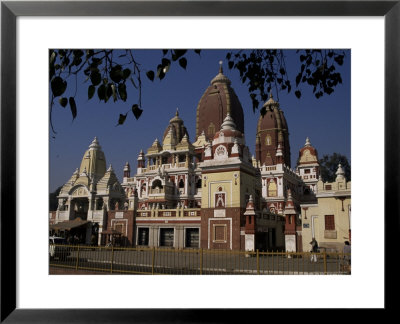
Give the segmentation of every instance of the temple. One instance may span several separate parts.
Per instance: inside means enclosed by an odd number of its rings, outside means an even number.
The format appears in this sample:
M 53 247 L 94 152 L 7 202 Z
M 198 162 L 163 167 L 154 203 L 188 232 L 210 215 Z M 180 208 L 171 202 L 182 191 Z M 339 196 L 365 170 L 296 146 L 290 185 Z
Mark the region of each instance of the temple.
M 255 157 L 251 156 L 245 137 L 243 109 L 239 100 L 231 86 L 231 81 L 225 76 L 221 65 L 218 72 L 201 97 L 196 110 L 195 138 L 191 141 L 186 127 L 177 110 L 166 125 L 164 132 L 156 135 L 152 145 L 138 153 L 135 164 L 127 162 L 123 169 L 123 179 L 119 181 L 111 165 L 106 170 L 106 159 L 96 137 L 84 155 L 80 166 L 60 191 L 57 211 L 50 213 L 50 228 L 54 231 L 63 229 L 80 231 L 83 242 L 103 244 L 117 237 L 119 244 L 129 246 L 142 246 L 215 249 L 250 251 L 260 250 L 309 251 L 309 242 L 314 236 L 322 247 L 341 251 L 344 241 L 351 238 L 350 216 L 351 212 L 351 183 L 346 180 L 342 167 L 338 165 L 336 182 L 324 183 L 321 179 L 317 152 L 308 137 L 300 150 L 296 168 L 291 168 L 291 154 L 288 125 L 282 109 L 272 95 L 263 105 L 265 113 L 259 116 L 255 141 Z

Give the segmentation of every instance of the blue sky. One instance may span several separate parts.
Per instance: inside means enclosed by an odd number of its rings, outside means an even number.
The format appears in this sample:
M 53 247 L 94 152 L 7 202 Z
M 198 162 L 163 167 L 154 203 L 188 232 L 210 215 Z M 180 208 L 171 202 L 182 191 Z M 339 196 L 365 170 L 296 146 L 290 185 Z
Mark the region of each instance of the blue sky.
M 53 108 L 52 119 L 56 134 L 49 131 L 49 188 L 51 192 L 68 181 L 75 169 L 79 167 L 83 154 L 96 135 L 106 157 L 107 166 L 112 165 L 118 178 L 122 181 L 123 167 L 127 161 L 131 166 L 131 176 L 135 173 L 137 156 L 142 148 L 145 153 L 156 137 L 161 141 L 163 133 L 178 107 L 180 116 L 188 130 L 190 140 L 194 143 L 196 110 L 198 102 L 214 76 L 218 73 L 219 61 L 223 61 L 224 74 L 232 81 L 232 85 L 242 105 L 245 118 L 245 137 L 251 153 L 254 154 L 256 128 L 259 112 L 253 113 L 251 102 L 246 85 L 240 81 L 238 71 L 227 69 L 226 50 L 207 50 L 203 49 L 200 56 L 191 52 L 187 54 L 188 65 L 185 71 L 177 64 L 172 65 L 163 81 L 156 79 L 152 82 L 143 74 L 142 108 L 144 112 L 138 121 L 130 112 L 123 126 L 116 126 L 119 115 L 126 113 L 137 100 L 137 93 L 129 86 L 128 101 L 114 103 L 111 99 L 106 103 L 100 102 L 96 95 L 90 100 L 86 99 L 88 83 L 84 83 L 84 79 L 78 81 L 76 100 L 78 109 L 77 117 L 73 122 L 69 107 L 63 108 L 56 102 Z M 319 157 L 336 152 L 346 155 L 350 161 L 351 123 L 350 51 L 347 51 L 344 65 L 338 69 L 342 76 L 343 81 L 330 96 L 326 94 L 319 99 L 314 98 L 311 88 L 304 87 L 301 99 L 296 98 L 293 91 L 288 94 L 281 92 L 279 96 L 280 107 L 284 112 L 288 123 L 291 152 L 292 168 L 295 167 L 299 149 L 304 145 L 306 137 L 310 138 L 312 144 L 318 151 Z M 159 64 L 162 56 L 161 50 L 135 50 L 135 59 L 141 63 L 142 70 L 153 69 Z M 287 59 L 287 68 L 290 77 L 293 81 L 299 66 L 294 50 L 286 51 Z M 75 93 L 75 86 L 68 90 Z M 70 78 L 69 84 L 74 84 Z

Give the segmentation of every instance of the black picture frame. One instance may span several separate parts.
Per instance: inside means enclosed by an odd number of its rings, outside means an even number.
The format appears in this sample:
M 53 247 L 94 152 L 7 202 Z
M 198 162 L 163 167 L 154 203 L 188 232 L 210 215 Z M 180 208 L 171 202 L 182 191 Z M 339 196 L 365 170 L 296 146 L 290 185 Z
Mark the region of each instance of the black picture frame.
M 231 309 L 214 309 L 211 313 L 202 309 L 41 309 L 16 309 L 16 302 L 16 211 L 17 207 L 16 166 L 16 54 L 16 19 L 20 16 L 383 16 L 385 20 L 385 177 L 385 206 L 380 208 L 381 215 L 385 210 L 385 245 L 382 250 L 385 254 L 385 310 L 391 309 L 394 299 L 390 297 L 398 282 L 398 276 L 388 264 L 390 257 L 397 257 L 395 245 L 388 242 L 394 237 L 399 237 L 399 163 L 400 148 L 399 143 L 400 71 L 400 0 L 389 1 L 260 1 L 96 1 L 1 1 L 1 8 L 1 322 L 10 323 L 87 323 L 91 322 L 110 323 L 174 322 L 178 323 L 229 322 L 249 310 Z M 254 309 L 251 318 L 262 316 L 263 309 Z

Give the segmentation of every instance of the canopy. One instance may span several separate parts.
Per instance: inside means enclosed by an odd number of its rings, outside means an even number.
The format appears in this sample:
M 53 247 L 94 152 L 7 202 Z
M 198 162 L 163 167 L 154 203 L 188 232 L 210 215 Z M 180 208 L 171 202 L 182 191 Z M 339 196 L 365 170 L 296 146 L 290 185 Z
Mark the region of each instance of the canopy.
M 70 230 L 73 228 L 75 228 L 83 226 L 91 222 L 84 220 L 83 220 L 80 218 L 76 218 L 76 219 L 69 221 L 65 221 L 50 225 L 50 229 L 55 230 Z
M 122 233 L 114 229 L 108 229 L 103 231 L 99 234 L 110 235 L 122 235 Z

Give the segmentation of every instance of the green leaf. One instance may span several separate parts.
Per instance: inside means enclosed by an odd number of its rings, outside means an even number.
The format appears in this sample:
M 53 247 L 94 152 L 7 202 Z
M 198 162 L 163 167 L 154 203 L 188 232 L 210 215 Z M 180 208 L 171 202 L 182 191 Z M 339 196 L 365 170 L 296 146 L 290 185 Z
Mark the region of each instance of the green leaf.
M 122 69 L 120 65 L 116 65 L 112 67 L 110 71 L 110 76 L 111 80 L 115 82 L 115 83 L 119 83 L 121 80 L 123 76 L 122 71 Z
M 82 62 L 82 58 L 78 57 L 74 57 L 74 59 L 72 65 L 79 66 Z
M 153 71 L 148 71 L 146 74 L 146 75 L 151 81 L 155 81 L 154 80 L 155 75 Z
M 68 99 L 64 97 L 60 98 L 59 97 L 59 102 L 61 106 L 65 108 L 68 103 Z
M 76 57 L 82 57 L 84 54 L 85 53 L 81 50 L 73 50 L 73 55 Z
M 161 64 L 157 66 L 157 79 L 158 77 L 161 81 L 165 76 L 165 74 L 163 70 L 164 70 L 164 68 Z
M 86 57 L 89 58 L 94 55 L 94 50 L 86 50 Z
M 108 83 L 110 84 L 107 84 L 106 91 L 106 95 L 105 102 L 107 102 L 109 98 L 113 95 L 112 87 L 112 83 Z
M 100 100 L 105 100 L 106 94 L 106 86 L 103 84 L 99 86 L 97 90 L 97 93 Z
M 296 77 L 296 88 L 298 86 L 301 80 L 302 74 L 303 73 L 299 73 Z
M 186 69 L 187 63 L 187 62 L 186 58 L 182 58 L 179 60 L 179 64 L 182 68 Z
M 91 85 L 88 87 L 88 99 L 91 99 L 93 96 L 95 92 L 95 88 L 96 90 L 95 86 Z
M 116 89 L 115 84 L 111 84 L 112 95 L 113 97 L 114 102 L 116 102 L 118 99 Z
M 141 110 L 137 104 L 134 104 L 132 107 L 132 111 L 136 119 L 139 119 L 143 111 L 142 108 Z
M 162 64 L 164 67 L 168 67 L 168 69 L 171 64 L 171 61 L 169 59 L 163 58 L 162 60 Z
M 64 93 L 67 87 L 67 82 L 60 77 L 58 76 L 54 78 L 53 79 L 51 82 L 51 88 L 52 92 L 55 97 L 60 96 Z
M 96 86 L 100 84 L 102 79 L 101 74 L 97 71 L 93 71 L 90 76 L 91 81 L 94 86 Z
M 175 61 L 185 54 L 188 51 L 186 50 L 173 50 L 172 58 L 174 62 Z
M 120 114 L 119 117 L 118 124 L 115 126 L 121 125 L 125 122 L 127 115 L 128 114 L 123 115 L 125 114 Z
M 73 118 L 74 120 L 76 117 L 77 113 L 77 109 L 75 101 L 73 97 L 70 97 L 69 99 L 69 103 L 71 111 Z
M 57 53 L 54 51 L 52 51 L 50 55 L 50 64 L 53 64 L 57 56 Z
M 125 81 L 131 74 L 131 70 L 129 69 L 124 69 L 122 73 L 122 76 Z
M 118 92 L 121 99 L 121 100 L 126 101 L 127 97 L 126 86 L 124 83 L 122 83 L 118 85 Z

